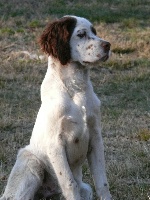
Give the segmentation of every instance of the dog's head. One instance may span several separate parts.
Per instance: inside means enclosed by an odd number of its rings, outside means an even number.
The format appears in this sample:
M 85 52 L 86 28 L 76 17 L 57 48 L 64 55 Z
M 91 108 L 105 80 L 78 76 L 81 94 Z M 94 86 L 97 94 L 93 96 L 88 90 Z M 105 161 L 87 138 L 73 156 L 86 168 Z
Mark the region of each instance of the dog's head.
M 75 61 L 79 62 L 83 65 L 87 66 L 88 65 L 92 65 L 96 64 L 101 61 L 106 61 L 109 57 L 110 47 L 110 43 L 106 41 L 103 40 L 97 36 L 96 35 L 96 31 L 93 26 L 89 21 L 84 18 L 73 16 L 66 16 L 48 25 L 41 36 L 39 41 L 41 46 L 42 50 L 49 55 L 59 60 L 62 65 L 66 65 L 67 63 L 71 61 Z

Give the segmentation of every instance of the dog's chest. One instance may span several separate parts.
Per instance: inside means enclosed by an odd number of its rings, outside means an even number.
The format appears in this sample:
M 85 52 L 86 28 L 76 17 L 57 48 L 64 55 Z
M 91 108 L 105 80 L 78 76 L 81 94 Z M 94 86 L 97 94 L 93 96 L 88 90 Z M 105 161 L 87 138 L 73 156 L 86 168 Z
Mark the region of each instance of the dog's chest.
M 67 129 L 69 129 L 66 131 L 67 135 L 66 140 L 66 147 L 68 160 L 70 164 L 74 166 L 79 165 L 83 163 L 85 159 L 87 154 L 90 136 L 90 127 L 88 122 L 90 118 L 94 119 L 95 110 L 93 104 L 93 97 L 88 97 L 88 95 L 82 94 L 77 94 L 74 98 L 72 102 L 72 110 L 70 114 L 71 114 L 69 119 L 68 117 Z

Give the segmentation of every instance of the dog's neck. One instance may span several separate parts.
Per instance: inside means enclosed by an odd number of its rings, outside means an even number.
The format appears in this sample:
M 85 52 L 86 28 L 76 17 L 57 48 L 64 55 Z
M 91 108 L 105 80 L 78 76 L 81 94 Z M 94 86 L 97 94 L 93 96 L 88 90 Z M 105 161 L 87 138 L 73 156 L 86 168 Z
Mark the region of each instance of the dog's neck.
M 85 92 L 90 82 L 89 75 L 89 69 L 78 62 L 71 62 L 64 66 L 57 60 L 54 59 L 50 57 L 48 59 L 48 73 L 50 72 L 53 77 L 55 77 L 56 80 L 58 84 L 62 85 L 63 84 L 67 91 L 70 96 L 72 96 L 75 94 L 73 93 L 81 92 Z

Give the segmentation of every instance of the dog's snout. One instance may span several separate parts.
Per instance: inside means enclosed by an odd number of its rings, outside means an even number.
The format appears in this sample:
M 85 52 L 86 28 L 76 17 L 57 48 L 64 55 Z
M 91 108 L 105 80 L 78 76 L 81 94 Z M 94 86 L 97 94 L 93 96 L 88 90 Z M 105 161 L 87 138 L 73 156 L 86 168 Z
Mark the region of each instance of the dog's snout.
M 103 41 L 101 44 L 102 48 L 103 46 L 104 52 L 108 52 L 110 49 L 111 44 L 109 42 Z

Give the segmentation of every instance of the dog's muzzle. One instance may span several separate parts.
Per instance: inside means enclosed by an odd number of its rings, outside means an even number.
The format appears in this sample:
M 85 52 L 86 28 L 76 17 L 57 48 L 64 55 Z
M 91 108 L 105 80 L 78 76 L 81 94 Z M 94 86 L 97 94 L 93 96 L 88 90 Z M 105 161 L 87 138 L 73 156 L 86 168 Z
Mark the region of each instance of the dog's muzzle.
M 111 44 L 109 42 L 105 41 L 104 40 L 101 44 L 102 49 L 103 47 L 104 53 L 109 53 Z

